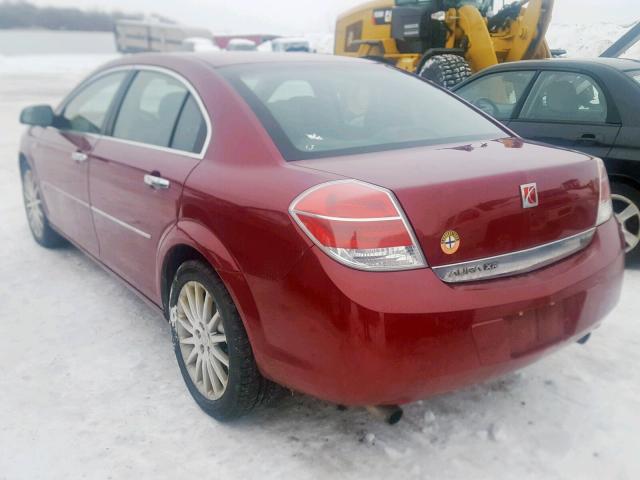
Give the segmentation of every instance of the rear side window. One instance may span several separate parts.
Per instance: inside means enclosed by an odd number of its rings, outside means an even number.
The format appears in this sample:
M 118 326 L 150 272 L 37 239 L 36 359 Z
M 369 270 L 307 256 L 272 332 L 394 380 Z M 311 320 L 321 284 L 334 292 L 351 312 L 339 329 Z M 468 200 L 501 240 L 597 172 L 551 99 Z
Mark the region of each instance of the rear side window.
M 484 76 L 464 86 L 455 93 L 490 115 L 501 120 L 509 120 L 516 106 L 521 99 L 524 92 L 535 75 L 535 71 L 513 71 L 509 72 L 502 72 Z
M 595 81 L 587 75 L 571 72 L 557 72 L 547 71 L 540 74 L 520 114 L 520 118 L 524 120 L 551 121 L 557 121 L 577 123 L 606 123 L 608 110 L 605 95 Z
M 115 72 L 98 78 L 82 89 L 68 101 L 58 120 L 61 129 L 90 133 L 101 133 L 109 109 L 116 93 L 128 72 Z
M 198 105 L 192 95 L 189 95 L 180 115 L 173 137 L 171 144 L 171 148 L 173 148 L 194 153 L 198 153 L 202 150 L 206 136 L 206 125 Z
M 255 112 L 287 160 L 307 159 L 429 145 L 498 138 L 509 136 L 504 131 L 451 95 L 418 78 L 379 64 L 307 63 L 270 64 L 233 66 L 219 69 Z
M 146 71 L 139 71 L 130 86 L 120 108 L 114 127 L 113 133 L 114 137 L 162 147 L 169 147 L 177 120 L 189 96 L 189 92 L 183 83 L 168 75 L 156 72 Z

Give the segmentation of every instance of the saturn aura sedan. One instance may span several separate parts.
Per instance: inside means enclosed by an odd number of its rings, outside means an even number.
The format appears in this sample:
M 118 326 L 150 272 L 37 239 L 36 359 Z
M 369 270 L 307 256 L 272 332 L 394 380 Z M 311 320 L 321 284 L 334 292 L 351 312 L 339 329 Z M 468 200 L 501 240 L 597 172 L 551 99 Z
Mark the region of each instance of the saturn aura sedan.
M 198 53 L 194 54 L 128 56 L 103 66 L 71 92 L 57 108 L 34 106 L 23 110 L 20 121 L 29 126 L 21 142 L 19 157 L 27 218 L 35 241 L 48 248 L 67 240 L 126 282 L 170 321 L 177 364 L 191 394 L 203 410 L 221 421 L 245 414 L 274 393 L 277 384 L 330 401 L 351 406 L 387 406 L 407 403 L 515 370 L 560 347 L 587 337 L 619 300 L 624 262 L 621 228 L 613 217 L 608 180 L 602 161 L 593 156 L 531 144 L 446 91 L 383 64 L 331 56 Z

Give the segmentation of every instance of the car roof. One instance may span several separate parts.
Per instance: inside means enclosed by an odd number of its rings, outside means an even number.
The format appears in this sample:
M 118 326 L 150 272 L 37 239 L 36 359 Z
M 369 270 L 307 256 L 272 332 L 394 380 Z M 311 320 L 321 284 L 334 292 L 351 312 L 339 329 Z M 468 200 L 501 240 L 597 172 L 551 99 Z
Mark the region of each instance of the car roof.
M 200 64 L 204 63 L 211 67 L 216 68 L 234 65 L 269 63 L 320 63 L 324 64 L 333 63 L 375 63 L 370 60 L 340 56 L 303 53 L 268 53 L 256 51 L 229 51 L 215 52 L 187 52 L 165 53 L 147 53 L 128 55 L 112 62 L 107 66 L 111 67 L 120 65 L 141 64 L 163 66 L 168 66 L 178 60 L 182 63 L 186 61 Z
M 482 72 L 484 73 L 491 71 L 499 71 L 530 68 L 541 69 L 576 68 L 588 70 L 592 69 L 607 68 L 611 68 L 622 71 L 640 69 L 640 61 L 632 59 L 620 58 L 607 58 L 597 57 L 595 58 L 559 58 L 535 60 L 528 60 L 504 63 L 490 67 Z

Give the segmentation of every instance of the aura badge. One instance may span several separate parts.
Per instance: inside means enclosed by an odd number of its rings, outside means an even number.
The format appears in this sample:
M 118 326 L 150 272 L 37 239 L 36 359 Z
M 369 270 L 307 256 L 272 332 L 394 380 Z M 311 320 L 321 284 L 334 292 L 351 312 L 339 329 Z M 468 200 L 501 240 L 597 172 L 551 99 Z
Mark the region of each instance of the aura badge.
M 537 207 L 539 203 L 538 195 L 538 191 L 536 183 L 532 183 L 526 184 L 520 186 L 522 202 L 522 206 L 524 209 Z
M 451 255 L 457 252 L 460 246 L 460 239 L 459 235 L 456 231 L 450 230 L 444 233 L 441 239 L 441 248 L 444 253 L 448 255 Z

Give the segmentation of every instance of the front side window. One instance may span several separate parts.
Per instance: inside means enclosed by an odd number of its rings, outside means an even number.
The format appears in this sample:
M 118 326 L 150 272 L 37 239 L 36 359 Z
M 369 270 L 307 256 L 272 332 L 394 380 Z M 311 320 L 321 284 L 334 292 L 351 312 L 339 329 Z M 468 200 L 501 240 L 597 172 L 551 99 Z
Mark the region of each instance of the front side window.
M 163 147 L 170 147 L 177 120 L 190 94 L 185 85 L 174 77 L 161 73 L 149 71 L 139 71 L 130 86 L 119 110 L 113 131 L 113 137 Z
M 304 159 L 421 146 L 506 137 L 507 133 L 451 95 L 417 78 L 384 65 L 370 64 L 357 65 L 304 63 L 288 64 L 267 64 L 234 66 L 219 69 L 253 109 L 287 160 Z
M 68 101 L 57 121 L 61 129 L 90 133 L 101 133 L 110 106 L 122 82 L 126 76 L 128 72 L 115 72 L 98 78 L 83 89 Z
M 542 121 L 557 121 L 577 123 L 606 123 L 608 109 L 605 96 L 596 82 L 590 77 L 586 75 L 572 72 L 563 72 L 547 71 L 540 74 L 520 114 L 520 119 Z
M 464 86 L 455 93 L 488 114 L 500 120 L 509 120 L 516 106 L 521 99 L 524 92 L 535 75 L 535 71 L 512 71 L 496 73 L 484 76 Z

